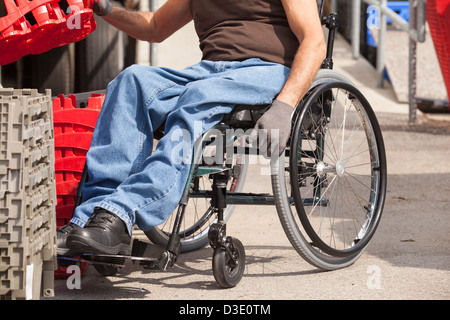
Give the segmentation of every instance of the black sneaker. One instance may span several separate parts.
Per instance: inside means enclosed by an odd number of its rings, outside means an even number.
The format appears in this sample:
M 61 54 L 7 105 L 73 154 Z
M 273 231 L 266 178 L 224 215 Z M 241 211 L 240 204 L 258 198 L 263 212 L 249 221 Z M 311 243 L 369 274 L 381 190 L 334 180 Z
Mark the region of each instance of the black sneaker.
M 69 254 L 70 249 L 67 247 L 66 243 L 68 235 L 74 230 L 76 229 L 80 229 L 82 228 L 73 223 L 69 222 L 68 224 L 64 226 L 57 230 L 57 254 L 60 255 L 65 255 Z
M 97 254 L 99 253 L 115 255 L 116 254 L 127 255 L 131 255 L 131 237 L 128 233 L 126 225 L 117 215 L 102 208 L 95 208 L 94 212 L 84 227 L 82 228 L 71 231 L 67 238 L 67 247 L 74 251 L 82 253 L 92 253 Z

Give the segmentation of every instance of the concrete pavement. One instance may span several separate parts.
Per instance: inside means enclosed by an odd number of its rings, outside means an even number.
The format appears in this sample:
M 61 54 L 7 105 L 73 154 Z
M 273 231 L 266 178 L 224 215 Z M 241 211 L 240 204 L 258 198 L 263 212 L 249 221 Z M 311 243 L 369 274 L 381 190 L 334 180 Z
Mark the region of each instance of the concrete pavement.
M 449 217 L 450 171 L 450 120 L 448 116 L 430 117 L 419 112 L 417 124 L 408 124 L 408 105 L 398 103 L 392 88 L 388 85 L 383 89 L 376 88 L 376 76 L 374 68 L 361 58 L 357 60 L 352 59 L 350 47 L 342 38 L 338 37 L 335 50 L 335 70 L 347 75 L 365 95 L 375 110 L 383 131 L 388 161 L 388 186 L 386 202 L 382 220 L 371 244 L 361 258 L 352 266 L 346 269 L 332 272 L 321 272 L 302 260 L 292 248 L 283 232 L 274 207 L 260 206 L 247 206 L 237 207 L 228 225 L 227 232 L 243 241 L 247 255 L 247 265 L 243 279 L 235 288 L 224 290 L 218 287 L 213 277 L 211 267 L 212 250 L 208 247 L 192 253 L 182 254 L 176 266 L 167 272 L 142 270 L 137 264 L 128 263 L 117 276 L 105 278 L 99 276 L 92 266 L 82 278 L 80 289 L 69 289 L 65 280 L 56 280 L 54 300 L 77 299 L 95 300 L 100 299 L 124 300 L 133 299 L 161 300 L 184 299 L 190 300 L 221 299 L 227 300 L 280 299 L 286 300 L 323 299 L 429 299 L 449 300 L 450 296 L 450 256 L 449 241 L 450 221 Z M 159 45 L 159 54 L 158 64 L 180 68 L 197 61 L 200 57 L 193 28 L 190 24 L 166 43 Z M 257 192 L 271 192 L 269 176 L 259 175 L 260 166 L 252 166 L 247 177 L 246 190 Z

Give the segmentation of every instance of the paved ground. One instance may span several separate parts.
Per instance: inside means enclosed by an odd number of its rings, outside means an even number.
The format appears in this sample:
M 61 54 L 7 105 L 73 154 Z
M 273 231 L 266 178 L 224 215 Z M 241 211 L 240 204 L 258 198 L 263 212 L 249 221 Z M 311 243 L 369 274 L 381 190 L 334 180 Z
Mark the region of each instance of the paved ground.
M 215 282 L 211 270 L 212 250 L 208 247 L 193 253 L 183 254 L 174 268 L 166 272 L 141 270 L 137 264 L 128 263 L 116 277 L 103 278 L 91 267 L 81 279 L 81 289 L 68 289 L 65 279 L 56 281 L 54 299 L 112 299 L 116 300 L 139 299 L 157 300 L 186 299 L 190 300 L 221 299 L 227 300 L 280 299 L 286 300 L 321 299 L 429 299 L 449 300 L 450 296 L 449 206 L 450 182 L 450 116 L 429 117 L 419 113 L 417 123 L 408 125 L 408 105 L 397 103 L 392 88 L 377 89 L 375 71 L 369 64 L 362 59 L 355 61 L 350 56 L 350 46 L 338 37 L 335 53 L 335 69 L 347 75 L 354 81 L 372 103 L 383 129 L 388 161 L 388 189 L 384 213 L 378 230 L 371 244 L 363 256 L 350 268 L 333 272 L 321 272 L 304 262 L 291 247 L 281 228 L 275 209 L 271 207 L 238 207 L 228 226 L 228 231 L 244 243 L 248 258 L 244 277 L 237 287 L 226 290 L 220 289 Z M 172 62 L 179 68 L 197 58 L 196 46 L 192 46 L 186 33 L 179 33 L 178 37 L 189 44 L 187 48 L 176 49 L 160 46 L 160 65 Z M 246 188 L 250 190 L 271 192 L 269 178 L 258 174 L 259 166 L 253 166 L 248 176 Z

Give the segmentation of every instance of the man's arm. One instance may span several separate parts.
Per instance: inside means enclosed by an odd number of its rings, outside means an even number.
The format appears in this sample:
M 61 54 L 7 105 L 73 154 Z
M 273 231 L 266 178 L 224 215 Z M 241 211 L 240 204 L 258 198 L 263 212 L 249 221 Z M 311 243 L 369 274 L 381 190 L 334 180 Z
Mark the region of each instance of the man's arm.
M 321 65 L 326 53 L 326 49 L 322 27 L 318 14 L 317 4 L 316 0 L 282 0 L 283 5 L 287 16 L 290 27 L 300 42 L 300 46 L 293 63 L 289 77 L 277 98 L 277 100 L 281 101 L 295 107 L 300 100 L 307 91 L 312 83 Z
M 254 130 L 249 139 L 253 143 L 258 141 L 257 137 L 258 131 L 262 129 L 267 131 L 266 144 L 267 154 L 270 158 L 273 155 L 281 155 L 286 146 L 287 141 L 291 130 L 291 116 L 293 109 L 308 90 L 316 75 L 326 54 L 326 50 L 323 33 L 318 13 L 316 0 L 281 0 L 291 29 L 297 37 L 300 43 L 300 47 L 294 58 L 289 77 L 281 91 L 269 109 L 257 122 Z
M 189 4 L 189 0 L 168 0 L 163 6 L 154 12 L 145 12 L 131 11 L 121 8 L 113 7 L 109 14 L 102 16 L 106 21 L 120 30 L 137 39 L 152 42 L 162 42 L 176 31 L 192 20 Z M 110 1 L 108 0 L 93 0 L 96 1 Z

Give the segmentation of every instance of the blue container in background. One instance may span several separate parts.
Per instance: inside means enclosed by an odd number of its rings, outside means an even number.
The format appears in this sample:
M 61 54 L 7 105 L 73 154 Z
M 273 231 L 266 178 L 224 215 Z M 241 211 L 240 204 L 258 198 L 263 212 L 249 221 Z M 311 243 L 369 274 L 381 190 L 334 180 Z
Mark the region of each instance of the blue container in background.
M 388 1 L 387 4 L 388 7 L 395 12 L 403 19 L 408 22 L 409 20 L 409 1 Z M 375 41 L 372 35 L 371 31 L 368 26 L 367 29 L 367 45 L 369 45 L 373 47 L 377 46 Z M 368 12 L 367 15 L 367 19 L 373 19 L 372 15 L 376 13 L 373 12 Z M 392 23 L 391 19 L 387 17 L 386 19 L 388 24 Z

